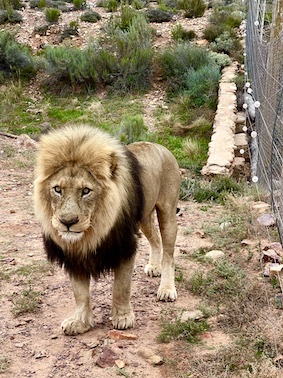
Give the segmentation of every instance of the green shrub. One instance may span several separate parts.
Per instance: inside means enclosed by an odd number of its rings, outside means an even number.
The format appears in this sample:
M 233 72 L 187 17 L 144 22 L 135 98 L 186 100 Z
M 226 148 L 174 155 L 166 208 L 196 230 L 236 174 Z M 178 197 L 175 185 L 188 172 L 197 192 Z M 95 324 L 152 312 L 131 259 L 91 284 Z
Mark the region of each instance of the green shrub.
M 201 17 L 202 17 L 206 9 L 206 4 L 204 0 L 179 0 L 178 6 L 179 8 L 180 9 L 185 11 L 185 17 L 187 18 L 191 18 L 196 17 L 194 18 Z
M 190 343 L 194 343 L 198 342 L 198 335 L 210 329 L 210 327 L 205 318 L 199 321 L 192 320 L 188 320 L 184 322 L 178 319 L 174 321 L 162 320 L 162 328 L 161 332 L 158 336 L 158 341 L 162 343 L 167 343 L 173 340 L 184 340 Z
M 127 30 L 122 30 L 118 29 L 113 26 L 108 28 L 106 37 L 108 42 L 108 50 L 110 55 L 112 54 L 112 61 L 115 62 L 112 68 L 112 86 L 115 91 L 126 93 L 133 91 L 141 91 L 149 88 L 152 69 L 152 59 L 153 55 L 152 42 L 152 31 L 145 18 L 142 14 L 137 13 Z M 107 58 L 109 61 L 109 54 Z
M 47 24 L 45 25 L 41 25 L 34 28 L 34 34 L 39 34 L 41 36 L 45 36 L 49 28 L 49 25 Z
M 154 22 L 159 23 L 172 21 L 171 20 L 174 15 L 170 12 L 164 10 L 158 9 L 147 9 L 146 12 L 146 16 L 149 22 Z
M 87 10 L 81 15 L 80 20 L 86 22 L 95 23 L 102 18 L 101 17 L 97 12 L 91 10 Z
M 0 10 L 0 24 L 9 23 L 19 23 L 22 21 L 22 17 L 20 13 L 15 10 L 11 9 L 13 8 L 11 7 L 7 9 L 9 10 Z
M 201 67 L 210 63 L 210 60 L 208 51 L 200 47 L 194 46 L 190 44 L 186 43 L 180 43 L 173 47 L 166 49 L 159 55 L 157 59 L 160 66 L 163 78 L 167 80 L 168 90 L 170 92 L 174 92 L 179 91 L 184 88 L 187 73 L 190 68 L 197 69 Z
M 54 8 L 47 8 L 45 11 L 46 20 L 51 23 L 57 23 L 61 14 L 61 13 L 58 9 Z
M 194 39 L 196 37 L 196 33 L 192 30 L 185 30 L 183 26 L 180 24 L 176 24 L 172 29 L 171 33 L 172 39 L 178 42 L 182 41 L 186 41 Z
M 78 10 L 84 9 L 86 5 L 86 0 L 73 0 L 73 4 L 75 9 Z
M 121 126 L 120 139 L 122 143 L 127 144 L 135 142 L 141 140 L 144 133 L 147 130 L 144 124 L 143 116 L 139 115 L 134 115 L 136 116 L 126 116 Z
M 200 107 L 207 104 L 209 108 L 214 110 L 216 109 L 218 94 L 218 87 L 219 81 L 221 77 L 219 66 L 210 64 L 203 66 L 198 69 L 190 68 L 187 72 L 185 76 L 185 80 L 184 87 L 191 100 L 192 104 L 195 106 Z
M 69 37 L 73 35 L 78 35 L 78 23 L 75 21 L 71 21 L 68 26 L 67 24 L 62 31 L 60 36 L 61 42 L 64 39 Z
M 122 30 L 128 30 L 133 21 L 134 18 L 138 15 L 137 11 L 127 4 L 121 6 L 120 12 L 119 16 L 115 16 L 111 22 L 109 26 L 110 26 L 109 30 L 110 34 L 113 32 L 113 28 L 118 28 Z
M 18 43 L 15 39 L 9 32 L 5 31 L 0 31 L 0 66 L 1 70 L 5 72 L 6 75 L 12 74 L 18 77 L 26 77 L 28 78 L 35 74 L 35 70 L 34 63 L 30 50 L 25 46 Z
M 119 4 L 117 0 L 108 0 L 107 3 L 107 10 L 110 12 L 116 12 L 118 8 L 118 7 Z
M 230 57 L 226 54 L 222 53 L 211 52 L 210 55 L 211 60 L 219 66 L 220 66 L 221 69 L 227 66 L 231 65 L 232 61 Z
M 67 85 L 75 86 L 79 84 L 90 85 L 94 85 L 97 81 L 97 74 L 93 62 L 93 58 L 88 49 L 82 50 L 75 48 L 70 48 L 62 46 L 50 47 L 52 46 L 47 46 L 44 52 L 44 56 L 47 63 L 42 62 L 42 68 L 45 69 L 48 75 L 47 81 L 49 85 L 55 89 L 58 84 L 63 83 Z
M 225 31 L 220 36 L 215 39 L 215 42 L 212 42 L 210 46 L 213 51 L 226 53 L 227 54 L 231 54 L 235 49 L 239 48 L 239 43 L 235 35 L 236 34 L 231 32 Z

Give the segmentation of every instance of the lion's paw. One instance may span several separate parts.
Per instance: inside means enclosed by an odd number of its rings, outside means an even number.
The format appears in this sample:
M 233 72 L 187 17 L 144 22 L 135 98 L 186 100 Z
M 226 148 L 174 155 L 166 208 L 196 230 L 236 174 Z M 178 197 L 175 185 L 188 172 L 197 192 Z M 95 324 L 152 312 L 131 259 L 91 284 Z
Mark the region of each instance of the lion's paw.
M 114 328 L 119 329 L 125 329 L 134 327 L 135 321 L 135 316 L 132 310 L 130 312 L 122 314 L 117 314 L 119 313 L 113 314 L 113 311 L 112 313 L 112 324 Z
M 75 316 L 67 318 L 66 318 L 61 324 L 62 331 L 67 335 L 75 335 L 84 333 L 90 329 L 94 325 L 93 318 L 91 317 L 87 319 L 83 320 Z
M 144 271 L 148 276 L 152 277 L 161 276 L 161 267 L 152 265 L 151 264 L 147 264 L 144 269 Z
M 175 301 L 177 298 L 177 293 L 175 287 L 174 287 L 171 289 L 159 287 L 157 294 L 157 296 L 158 300 L 165 301 Z

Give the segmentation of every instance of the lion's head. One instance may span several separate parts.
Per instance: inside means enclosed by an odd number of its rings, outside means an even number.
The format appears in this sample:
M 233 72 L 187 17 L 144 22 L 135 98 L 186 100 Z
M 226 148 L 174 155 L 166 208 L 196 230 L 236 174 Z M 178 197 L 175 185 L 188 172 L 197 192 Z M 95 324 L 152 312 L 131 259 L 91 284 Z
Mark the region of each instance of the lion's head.
M 113 138 L 97 129 L 85 126 L 70 126 L 42 137 L 36 165 L 34 188 L 35 212 L 42 226 L 44 235 L 51 238 L 64 249 L 71 250 L 79 246 L 81 251 L 88 249 L 94 249 L 107 234 L 117 220 L 121 209 L 127 207 L 127 189 L 130 185 L 131 177 L 128 172 L 128 164 L 125 154 L 125 149 Z

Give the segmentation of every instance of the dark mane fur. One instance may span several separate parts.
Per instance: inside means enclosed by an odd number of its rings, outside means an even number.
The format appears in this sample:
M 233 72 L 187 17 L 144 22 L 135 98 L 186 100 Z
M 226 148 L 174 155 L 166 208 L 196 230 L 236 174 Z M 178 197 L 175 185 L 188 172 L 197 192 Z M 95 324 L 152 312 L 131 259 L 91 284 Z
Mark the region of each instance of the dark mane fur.
M 71 275 L 78 277 L 87 277 L 92 276 L 97 279 L 100 275 L 108 272 L 119 266 L 122 260 L 129 259 L 135 254 L 137 246 L 137 235 L 143 212 L 144 200 L 144 196 L 140 179 L 142 168 L 132 152 L 126 149 L 126 156 L 130 164 L 132 180 L 132 186 L 128 191 L 128 195 L 129 211 L 123 211 L 120 215 L 110 232 L 107 236 L 95 250 L 91 250 L 82 256 L 78 255 L 72 255 L 66 254 L 60 246 L 52 240 L 50 236 L 43 235 L 44 244 L 48 259 L 52 262 L 57 262 L 60 266 L 64 266 L 65 270 Z

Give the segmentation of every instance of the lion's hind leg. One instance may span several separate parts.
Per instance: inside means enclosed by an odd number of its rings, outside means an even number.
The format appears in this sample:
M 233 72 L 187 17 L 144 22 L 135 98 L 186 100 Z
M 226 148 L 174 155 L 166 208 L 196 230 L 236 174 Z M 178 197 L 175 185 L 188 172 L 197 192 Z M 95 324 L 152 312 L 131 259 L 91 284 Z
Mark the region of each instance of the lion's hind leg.
M 175 271 L 174 254 L 174 250 L 177 232 L 176 212 L 174 208 L 168 209 L 164 208 L 161 210 L 157 209 L 159 223 L 161 235 L 163 248 L 162 263 L 161 280 L 159 288 L 157 294 L 157 299 L 165 301 L 175 301 L 177 297 L 177 294 L 175 286 Z
M 161 276 L 161 255 L 162 251 L 161 246 L 161 239 L 158 233 L 154 223 L 154 210 L 146 219 L 142 221 L 141 228 L 142 231 L 148 240 L 150 244 L 150 248 L 149 261 L 147 265 L 145 266 L 144 270 L 147 275 L 151 277 L 157 276 Z
M 90 279 L 88 278 L 80 279 L 72 277 L 71 279 L 72 287 L 75 299 L 76 305 L 75 311 L 73 316 L 65 319 L 62 323 L 61 327 L 63 331 L 66 335 L 75 335 L 83 333 L 89 330 L 94 324 L 93 315 L 90 303 L 89 287 Z

